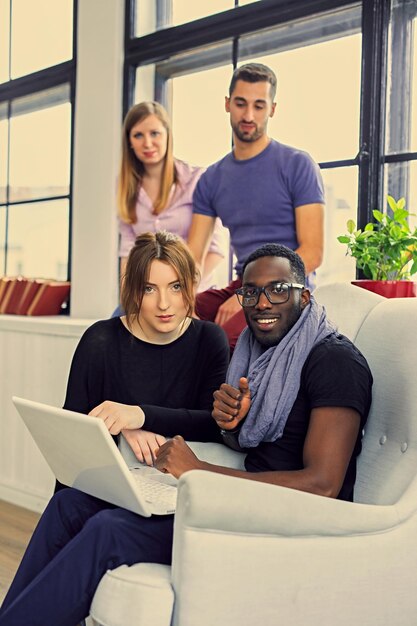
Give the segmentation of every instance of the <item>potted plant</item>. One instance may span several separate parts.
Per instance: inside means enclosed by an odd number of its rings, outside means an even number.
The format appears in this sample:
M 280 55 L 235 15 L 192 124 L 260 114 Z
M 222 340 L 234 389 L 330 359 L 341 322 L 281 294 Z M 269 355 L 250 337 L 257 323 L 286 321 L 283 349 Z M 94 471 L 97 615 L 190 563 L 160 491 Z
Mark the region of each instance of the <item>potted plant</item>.
M 415 297 L 417 293 L 416 284 L 410 280 L 411 276 L 417 272 L 417 228 L 411 229 L 408 218 L 410 214 L 405 207 L 405 198 L 396 201 L 391 195 L 386 198 L 392 214 L 385 214 L 378 210 L 373 211 L 375 222 L 369 222 L 363 229 L 357 229 L 354 220 L 348 220 L 347 225 L 348 234 L 337 237 L 339 242 L 347 245 L 347 254 L 355 258 L 357 262 L 357 267 L 362 270 L 366 279 L 351 282 L 357 285 L 363 287 L 387 297 Z

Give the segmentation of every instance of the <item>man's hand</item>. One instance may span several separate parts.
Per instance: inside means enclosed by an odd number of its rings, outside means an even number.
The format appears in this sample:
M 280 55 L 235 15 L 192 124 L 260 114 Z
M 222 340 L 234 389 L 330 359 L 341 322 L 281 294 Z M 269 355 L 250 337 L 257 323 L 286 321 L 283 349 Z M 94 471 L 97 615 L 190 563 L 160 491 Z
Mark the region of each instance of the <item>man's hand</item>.
M 140 428 L 143 426 L 145 420 L 145 416 L 142 410 L 139 406 L 127 405 L 111 401 L 105 401 L 91 410 L 89 414 L 91 416 L 97 417 L 103 420 L 111 435 L 118 435 L 123 429 L 128 429 L 130 430 Z
M 241 310 L 241 305 L 240 305 L 236 295 L 234 294 L 219 307 L 215 319 L 215 323 L 221 326 L 225 324 L 227 321 Z
M 220 429 L 231 430 L 235 429 L 246 416 L 251 406 L 251 402 L 250 391 L 247 378 L 242 377 L 239 381 L 239 389 L 236 388 L 226 383 L 222 384 L 219 390 L 215 391 L 213 395 L 214 397 L 212 416 L 215 420 Z
M 178 435 L 164 444 L 156 451 L 156 459 L 154 465 L 156 468 L 165 473 L 171 473 L 174 477 L 178 478 L 186 471 L 194 469 L 203 469 L 203 464 L 196 456 L 180 435 Z
M 123 430 L 122 435 L 126 440 L 138 460 L 145 463 L 149 466 L 153 466 L 156 456 L 157 450 L 166 442 L 166 438 L 164 436 L 151 432 L 140 429 L 135 429 L 133 430 Z

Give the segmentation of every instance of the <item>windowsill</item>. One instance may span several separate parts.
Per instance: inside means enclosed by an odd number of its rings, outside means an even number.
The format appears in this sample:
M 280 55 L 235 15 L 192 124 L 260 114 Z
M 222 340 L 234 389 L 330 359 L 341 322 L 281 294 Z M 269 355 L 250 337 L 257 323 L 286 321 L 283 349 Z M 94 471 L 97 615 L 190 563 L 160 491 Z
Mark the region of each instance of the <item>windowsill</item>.
M 66 316 L 23 316 L 2 314 L 0 317 L 0 331 L 15 331 L 25 333 L 78 337 L 89 326 L 97 320 L 95 319 L 79 319 Z

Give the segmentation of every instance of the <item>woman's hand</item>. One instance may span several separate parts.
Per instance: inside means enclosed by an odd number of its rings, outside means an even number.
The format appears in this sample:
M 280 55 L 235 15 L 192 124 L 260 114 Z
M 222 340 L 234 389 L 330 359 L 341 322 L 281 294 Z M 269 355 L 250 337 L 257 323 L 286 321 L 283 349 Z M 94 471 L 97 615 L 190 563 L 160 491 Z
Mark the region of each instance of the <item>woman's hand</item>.
M 145 414 L 139 406 L 127 405 L 111 401 L 104 401 L 90 411 L 89 415 L 102 419 L 109 431 L 113 435 L 117 435 L 124 429 L 129 429 L 129 430 L 141 428 L 145 421 Z
M 138 460 L 145 463 L 150 466 L 153 466 L 156 456 L 157 450 L 166 442 L 166 438 L 161 435 L 139 429 L 133 430 L 124 430 L 121 432 Z

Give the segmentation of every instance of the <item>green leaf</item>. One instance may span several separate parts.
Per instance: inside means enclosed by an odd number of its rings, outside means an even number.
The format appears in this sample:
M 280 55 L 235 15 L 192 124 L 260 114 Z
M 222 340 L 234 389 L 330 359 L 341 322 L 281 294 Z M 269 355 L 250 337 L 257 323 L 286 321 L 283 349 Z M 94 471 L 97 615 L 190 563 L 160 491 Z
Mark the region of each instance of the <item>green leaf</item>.
M 340 243 L 347 244 L 350 242 L 350 238 L 347 236 L 338 236 L 337 239 Z
M 409 214 L 407 210 L 403 208 L 398 208 L 400 209 L 395 210 L 393 216 L 395 220 L 400 221 L 405 220 L 407 219 Z
M 399 208 L 396 201 L 395 200 L 392 196 L 388 195 L 387 197 L 387 201 L 389 206 L 394 213 L 396 209 Z
M 401 197 L 397 202 L 397 206 L 399 209 L 403 209 L 405 206 L 405 204 L 406 202 L 404 197 Z
M 384 217 L 384 214 L 379 211 L 380 210 L 375 209 L 374 211 L 373 209 L 373 215 L 375 219 L 379 222 L 383 222 L 382 221 Z
M 355 231 L 356 225 L 354 221 L 350 219 L 350 220 L 347 221 L 347 229 L 350 234 L 351 234 Z
M 373 231 L 374 229 L 374 225 L 373 223 L 369 223 L 365 226 L 364 230 L 367 231 Z

